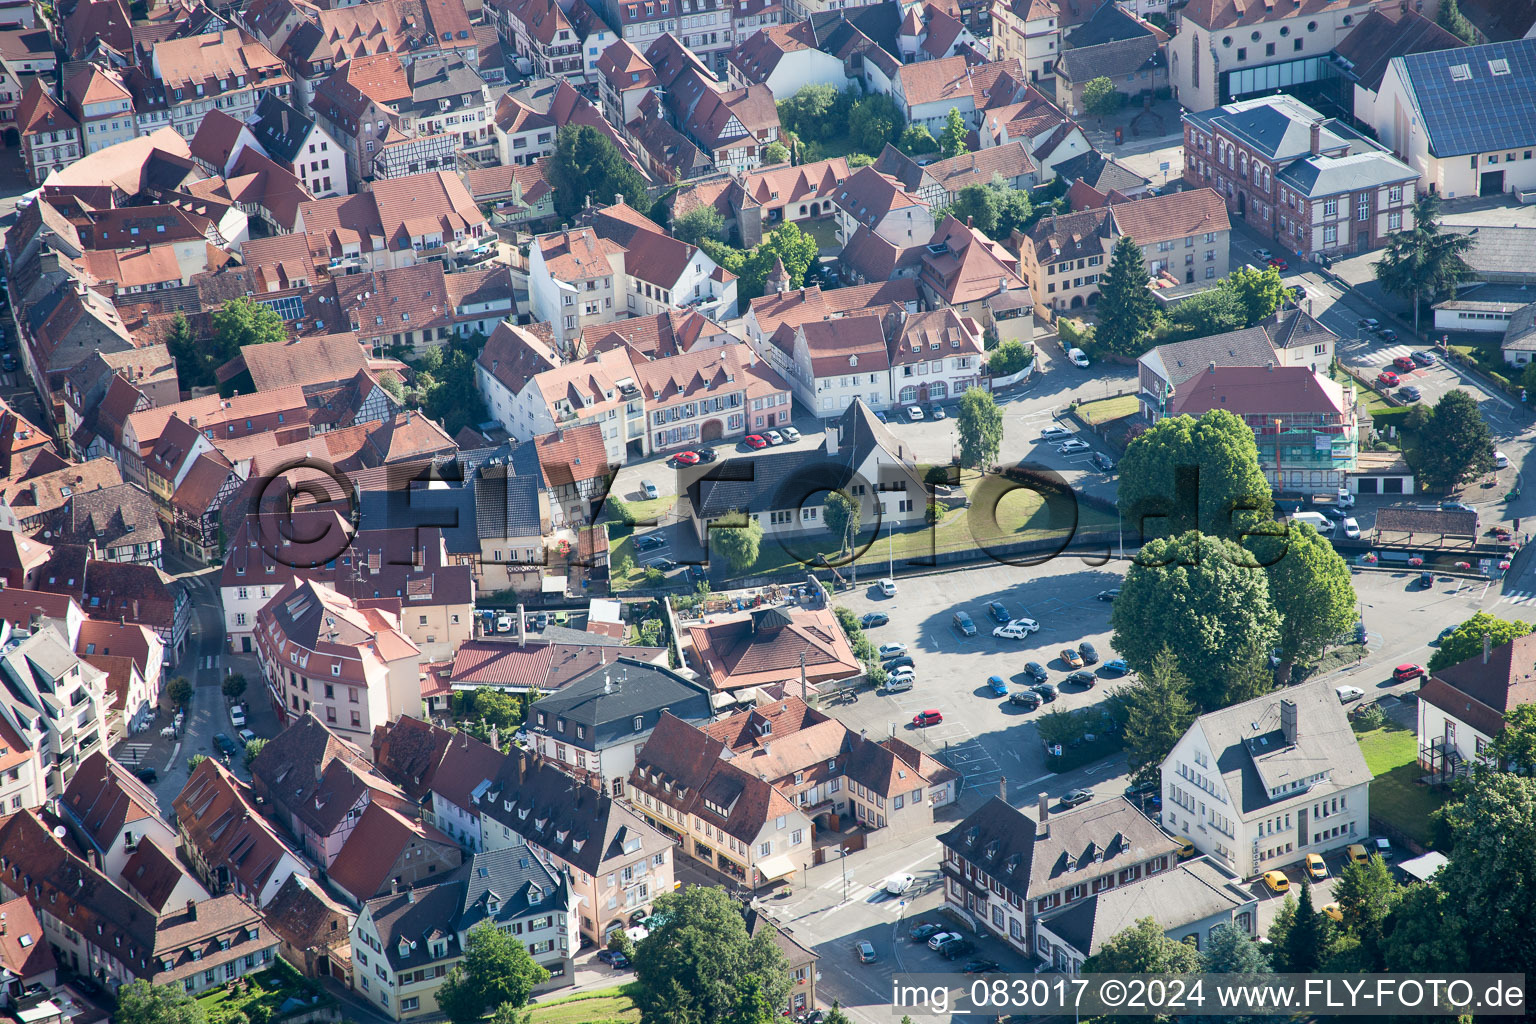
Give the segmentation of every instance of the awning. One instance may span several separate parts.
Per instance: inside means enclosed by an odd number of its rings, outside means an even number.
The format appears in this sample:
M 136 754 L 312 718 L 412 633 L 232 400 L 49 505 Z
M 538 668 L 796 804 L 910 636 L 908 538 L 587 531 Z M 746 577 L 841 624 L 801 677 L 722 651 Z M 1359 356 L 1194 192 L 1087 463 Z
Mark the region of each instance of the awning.
M 791 874 L 796 870 L 794 862 L 786 855 L 777 855 L 758 862 L 756 866 L 764 881 L 774 881 Z

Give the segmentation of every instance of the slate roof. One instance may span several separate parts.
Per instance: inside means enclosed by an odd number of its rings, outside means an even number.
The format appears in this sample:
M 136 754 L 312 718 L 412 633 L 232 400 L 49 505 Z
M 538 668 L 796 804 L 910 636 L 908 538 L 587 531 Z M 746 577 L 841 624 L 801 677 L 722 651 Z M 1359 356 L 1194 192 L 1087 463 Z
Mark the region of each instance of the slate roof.
M 532 712 L 546 714 L 551 723 L 557 718 L 586 726 L 586 738 L 577 738 L 567 731 L 564 738 L 573 745 L 591 751 L 601 750 L 622 741 L 623 737 L 653 729 L 664 709 L 687 721 L 708 721 L 711 713 L 708 691 L 667 668 L 621 656 L 594 667 L 555 692 L 542 697 L 532 705 Z
M 1166 63 L 1158 40 L 1154 34 L 1148 32 L 1139 36 L 1061 50 L 1056 65 L 1057 73 L 1069 83 L 1086 83 L 1097 77 L 1123 78 L 1147 70 L 1164 67 Z M 1106 3 L 1105 7 L 1118 9 L 1115 5 Z
M 536 446 L 530 442 L 516 448 L 507 462 L 482 467 L 474 479 L 477 536 L 481 538 L 529 538 L 542 536 L 542 519 L 540 503 L 543 481 Z
M 1371 151 L 1350 154 L 1342 157 L 1308 156 L 1290 163 L 1276 175 L 1276 179 L 1300 194 L 1312 198 L 1337 195 L 1343 193 L 1373 189 L 1392 184 L 1417 180 L 1418 173 L 1388 153 Z
M 1536 301 L 1519 307 L 1511 316 L 1506 328 L 1501 346 L 1502 351 L 1536 351 Z
M 1204 373 L 1213 361 L 1219 366 L 1262 366 L 1274 359 L 1274 350 L 1263 327 L 1251 327 L 1232 332 L 1157 346 L 1142 357 L 1158 374 L 1172 384 L 1176 394 L 1181 392 L 1187 382 Z
M 1229 793 L 1235 800 L 1234 813 L 1245 821 L 1371 781 L 1372 775 L 1354 738 L 1348 718 L 1329 680 L 1313 680 L 1200 716 L 1194 727 L 1202 730 Z M 1294 701 L 1297 711 L 1297 743 L 1288 745 L 1281 729 L 1281 700 Z M 1271 797 L 1269 789 L 1288 785 L 1323 772 L 1328 777 L 1313 785 Z
M 99 850 L 105 850 L 115 842 L 124 828 L 146 818 L 158 818 L 158 803 L 154 794 L 123 765 L 97 750 L 84 759 L 62 794 L 59 804 L 78 824 Z
M 1325 119 L 1322 114 L 1289 94 L 1251 98 L 1202 112 L 1188 112 L 1183 117 L 1208 132 L 1218 127 L 1273 161 L 1282 162 L 1309 154 L 1311 150 L 1310 129 L 1314 123 L 1324 122 L 1319 149 L 1325 153 L 1346 149 L 1357 136 L 1334 119 Z
M 487 920 L 500 924 L 519 920 L 534 914 L 565 913 L 573 907 L 568 878 L 550 869 L 524 841 L 502 849 L 474 854 L 461 870 L 464 877 L 455 926 L 456 930 L 467 930 Z
M 1051 815 L 1043 823 L 995 796 L 939 838 L 941 845 L 956 852 L 1019 899 L 1028 901 L 1081 884 L 1109 871 L 1160 856 L 1171 859 L 1176 849 L 1174 841 L 1123 797 L 1095 803 Z
M 263 97 L 246 126 L 271 159 L 290 166 L 296 163 L 302 146 L 316 123 L 274 93 L 269 91 Z
M 253 787 L 275 810 L 292 816 L 323 837 L 338 829 L 364 792 L 371 789 L 370 799 L 405 806 L 404 793 L 377 773 L 362 753 L 335 734 L 311 712 L 307 712 L 270 740 L 250 766 Z
M 1150 916 L 1166 932 L 1221 915 L 1228 918 L 1257 901 L 1253 895 L 1240 887 L 1237 880 L 1203 857 L 1128 885 L 1121 885 L 1076 901 L 1040 922 L 1085 957 L 1096 954 L 1104 942 Z

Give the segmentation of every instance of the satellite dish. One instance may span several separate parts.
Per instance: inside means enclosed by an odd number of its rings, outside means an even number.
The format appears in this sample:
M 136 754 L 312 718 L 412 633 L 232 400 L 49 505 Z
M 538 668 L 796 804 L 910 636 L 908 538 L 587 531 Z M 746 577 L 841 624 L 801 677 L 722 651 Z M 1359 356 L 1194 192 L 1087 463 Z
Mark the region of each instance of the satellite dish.
M 62 825 L 56 825 L 53 830 L 53 834 L 56 839 L 63 840 L 66 838 L 66 828 Z

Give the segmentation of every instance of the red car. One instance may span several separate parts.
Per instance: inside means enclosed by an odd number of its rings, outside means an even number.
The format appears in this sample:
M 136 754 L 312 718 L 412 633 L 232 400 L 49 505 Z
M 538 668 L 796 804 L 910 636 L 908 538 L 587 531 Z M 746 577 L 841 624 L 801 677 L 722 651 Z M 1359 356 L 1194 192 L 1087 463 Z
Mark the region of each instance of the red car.
M 673 456 L 673 461 L 679 465 L 695 465 L 700 461 L 700 457 L 696 452 L 690 451 L 682 451 Z
M 1401 356 L 1394 359 L 1392 364 L 1395 369 L 1407 372 L 1411 372 L 1417 369 L 1417 365 L 1411 357 L 1407 356 Z
M 931 709 L 920 712 L 913 717 L 912 724 L 918 727 L 925 727 L 929 725 L 938 724 L 943 721 L 943 716 L 939 710 Z
M 1283 257 L 1275 256 L 1270 258 L 1267 262 L 1269 266 L 1277 268 L 1283 272 L 1288 270 L 1288 263 Z
M 1409 681 L 1426 675 L 1425 668 L 1416 664 L 1408 663 L 1397 666 L 1393 672 L 1393 679 L 1397 682 Z
M 1399 384 L 1400 379 L 1396 373 L 1390 370 L 1383 370 L 1376 379 L 1377 384 L 1390 388 L 1395 387 Z
M 756 449 L 762 449 L 768 447 L 769 443 L 765 438 L 760 435 L 753 434 L 745 437 L 744 442 L 749 448 Z

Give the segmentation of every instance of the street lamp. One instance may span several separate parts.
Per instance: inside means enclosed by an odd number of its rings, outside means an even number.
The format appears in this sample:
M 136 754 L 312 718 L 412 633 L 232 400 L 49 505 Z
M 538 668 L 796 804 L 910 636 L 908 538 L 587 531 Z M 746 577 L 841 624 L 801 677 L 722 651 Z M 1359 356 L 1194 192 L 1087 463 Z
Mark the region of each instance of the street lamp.
M 842 869 L 842 874 L 844 893 L 843 902 L 845 903 L 849 900 L 848 887 L 848 879 L 846 871 L 846 858 L 848 851 L 846 845 L 839 845 L 840 864 Z

